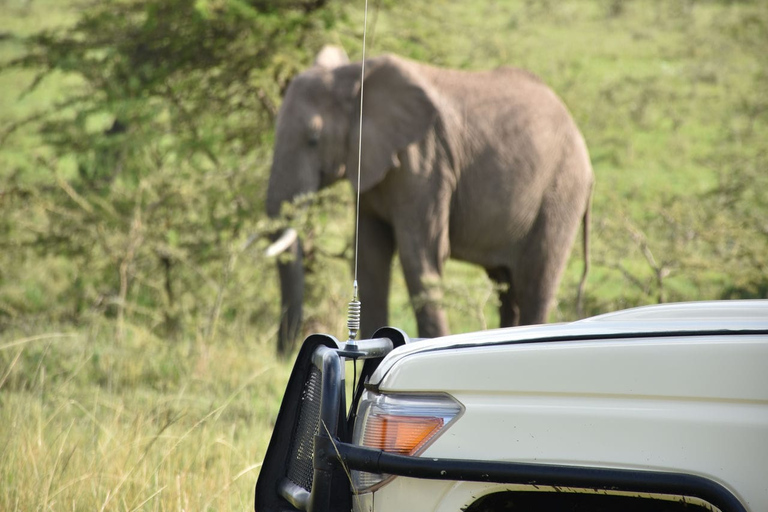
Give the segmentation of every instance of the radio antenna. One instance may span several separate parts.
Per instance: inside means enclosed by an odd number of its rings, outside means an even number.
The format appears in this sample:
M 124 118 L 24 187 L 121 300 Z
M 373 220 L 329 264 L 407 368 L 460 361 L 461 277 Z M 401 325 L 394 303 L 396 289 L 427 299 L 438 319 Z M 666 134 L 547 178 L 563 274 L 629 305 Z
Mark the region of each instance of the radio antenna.
M 362 58 L 360 92 L 360 105 L 359 128 L 357 181 L 356 196 L 355 233 L 354 266 L 353 291 L 353 297 L 348 306 L 348 339 L 346 343 L 346 350 L 355 351 L 356 347 L 355 339 L 360 328 L 361 308 L 361 303 L 358 298 L 358 263 L 359 241 L 360 197 L 361 172 L 362 148 L 363 111 L 366 53 L 367 20 L 368 10 L 368 0 L 365 0 L 364 25 L 362 48 Z

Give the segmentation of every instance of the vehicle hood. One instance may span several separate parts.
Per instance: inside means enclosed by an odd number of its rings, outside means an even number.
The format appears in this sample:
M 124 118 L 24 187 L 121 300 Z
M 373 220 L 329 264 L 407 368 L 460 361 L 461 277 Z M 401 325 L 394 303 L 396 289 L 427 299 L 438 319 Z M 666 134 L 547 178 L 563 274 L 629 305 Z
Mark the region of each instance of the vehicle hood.
M 408 358 L 428 353 L 452 350 L 468 350 L 501 345 L 589 341 L 641 338 L 659 338 L 684 335 L 689 336 L 711 335 L 721 333 L 768 334 L 768 300 L 737 300 L 733 301 L 721 301 L 674 303 L 639 307 L 601 315 L 570 323 L 536 325 L 489 330 L 414 341 L 391 352 L 381 363 L 369 382 L 375 386 L 397 365 Z

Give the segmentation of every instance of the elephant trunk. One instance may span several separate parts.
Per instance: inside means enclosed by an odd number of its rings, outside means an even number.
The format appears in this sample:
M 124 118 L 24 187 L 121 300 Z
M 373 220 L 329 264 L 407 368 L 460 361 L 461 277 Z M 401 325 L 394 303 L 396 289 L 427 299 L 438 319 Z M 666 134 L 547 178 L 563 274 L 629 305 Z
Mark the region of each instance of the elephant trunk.
M 302 304 L 304 296 L 305 278 L 303 263 L 303 247 L 294 229 L 289 229 L 274 235 L 275 242 L 268 249 L 270 257 L 285 252 L 291 257 L 284 255 L 278 258 L 278 269 L 281 287 L 281 310 L 277 350 L 279 355 L 287 355 L 292 349 L 300 333 L 302 322 Z M 318 190 L 320 185 L 319 173 L 301 172 L 310 168 L 295 154 L 278 145 L 276 148 L 266 198 L 267 215 L 271 218 L 279 218 L 283 204 L 292 202 L 295 198 Z
M 278 261 L 278 269 L 281 288 L 281 308 L 277 350 L 279 356 L 286 356 L 293 348 L 296 340 L 299 337 L 303 314 L 302 307 L 305 280 L 303 264 L 303 251 L 301 242 L 298 238 L 285 250 L 290 254 L 290 258 L 281 257 Z
M 277 346 L 277 352 L 279 356 L 286 356 L 291 352 L 300 334 L 303 317 L 302 305 L 304 296 L 305 278 L 302 244 L 295 229 L 289 228 L 273 234 L 273 243 L 267 248 L 266 257 L 277 257 L 277 263 L 281 292 L 281 304 Z M 267 197 L 267 215 L 272 218 L 278 218 L 282 204 L 291 200 L 297 194 L 292 189 L 296 184 L 281 182 L 273 167 Z

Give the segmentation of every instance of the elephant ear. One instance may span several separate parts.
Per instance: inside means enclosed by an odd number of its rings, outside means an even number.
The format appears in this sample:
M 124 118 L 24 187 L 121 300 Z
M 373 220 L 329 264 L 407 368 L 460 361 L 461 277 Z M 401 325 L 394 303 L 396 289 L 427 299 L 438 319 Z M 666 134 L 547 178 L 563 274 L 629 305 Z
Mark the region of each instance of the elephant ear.
M 349 63 L 349 59 L 344 49 L 338 46 L 332 45 L 325 45 L 316 56 L 314 61 L 314 65 L 330 69 L 333 69 L 345 65 Z
M 363 93 L 362 159 L 361 164 L 360 191 L 365 192 L 383 180 L 388 170 L 399 165 L 397 154 L 411 144 L 422 140 L 434 124 L 438 113 L 434 102 L 412 63 L 393 56 L 383 56 L 366 61 L 366 72 Z M 349 157 L 346 164 L 347 177 L 357 189 L 357 181 L 361 63 L 343 67 L 344 76 L 338 83 L 343 90 L 346 81 L 349 97 L 354 103 L 350 109 L 354 114 L 349 142 Z

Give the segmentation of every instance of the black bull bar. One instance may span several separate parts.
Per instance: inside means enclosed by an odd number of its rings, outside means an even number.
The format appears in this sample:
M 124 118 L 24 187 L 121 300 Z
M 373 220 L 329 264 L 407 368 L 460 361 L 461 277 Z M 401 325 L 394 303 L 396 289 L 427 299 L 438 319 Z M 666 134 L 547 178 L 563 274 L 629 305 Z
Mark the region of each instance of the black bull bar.
M 310 335 L 300 350 L 287 386 L 255 490 L 255 512 L 312 512 L 351 511 L 353 491 L 348 474 L 353 470 L 425 479 L 486 482 L 686 496 L 702 499 L 724 512 L 747 512 L 745 507 L 729 490 L 719 483 L 697 475 L 639 470 L 600 468 L 531 463 L 404 456 L 350 443 L 358 403 L 366 380 L 389 351 L 408 342 L 407 336 L 397 329 L 385 328 L 378 331 L 371 340 L 361 340 L 353 352 L 346 350 L 335 338 L 325 335 Z M 346 400 L 344 362 L 346 357 L 364 361 L 359 383 L 354 390 L 348 415 L 345 410 Z

